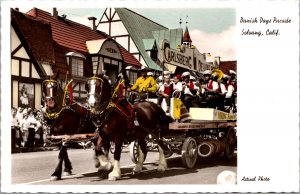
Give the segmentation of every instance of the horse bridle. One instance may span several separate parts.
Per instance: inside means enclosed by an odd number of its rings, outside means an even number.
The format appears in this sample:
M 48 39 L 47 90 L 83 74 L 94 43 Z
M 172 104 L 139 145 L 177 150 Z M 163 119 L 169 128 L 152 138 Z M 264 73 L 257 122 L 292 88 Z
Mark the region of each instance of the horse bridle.
M 96 96 L 100 96 L 99 97 L 98 101 L 101 102 L 102 98 L 102 92 L 104 80 L 102 78 L 95 76 L 92 77 L 88 79 L 88 81 L 92 81 L 95 80 L 95 86 L 96 84 L 96 80 L 98 80 L 100 81 L 100 89 L 101 87 L 100 93 Z M 93 94 L 90 94 L 90 91 L 88 91 L 89 97 L 90 99 L 91 95 L 93 95 L 95 98 L 96 94 L 96 85 L 95 88 L 93 92 Z M 89 105 L 90 107 L 90 102 Z

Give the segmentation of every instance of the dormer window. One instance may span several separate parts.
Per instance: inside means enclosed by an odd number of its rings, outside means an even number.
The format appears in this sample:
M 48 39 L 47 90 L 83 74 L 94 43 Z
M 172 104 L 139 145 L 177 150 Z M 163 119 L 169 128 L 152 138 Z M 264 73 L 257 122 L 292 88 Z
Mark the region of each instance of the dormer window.
M 70 68 L 71 74 L 73 76 L 78 76 L 82 77 L 84 74 L 84 67 L 83 69 L 84 60 L 86 59 L 85 56 L 79 53 L 74 52 L 70 52 L 66 54 L 67 60 L 67 62 Z

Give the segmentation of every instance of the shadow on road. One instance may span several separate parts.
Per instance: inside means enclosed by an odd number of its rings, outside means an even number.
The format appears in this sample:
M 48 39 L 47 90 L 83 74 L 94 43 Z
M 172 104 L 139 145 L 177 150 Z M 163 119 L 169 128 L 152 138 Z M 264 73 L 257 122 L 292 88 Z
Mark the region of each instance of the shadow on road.
M 187 169 L 183 167 L 182 160 L 180 156 L 174 157 L 167 159 L 168 169 L 163 173 L 158 173 L 156 169 L 158 164 L 157 162 L 151 163 L 146 163 L 143 168 L 143 171 L 139 174 L 133 176 L 132 171 L 133 167 L 121 167 L 122 180 L 134 179 L 143 180 L 158 178 L 170 177 L 178 175 L 196 173 L 200 170 L 206 168 L 218 166 L 237 166 L 237 156 L 235 155 L 233 159 L 229 160 L 225 160 L 222 156 L 218 157 L 210 158 L 199 158 L 194 168 L 192 169 Z M 78 179 L 86 177 L 92 178 L 91 182 L 92 181 L 103 181 L 108 179 L 109 172 L 101 171 L 97 172 L 89 173 L 83 175 L 82 177 L 78 177 Z

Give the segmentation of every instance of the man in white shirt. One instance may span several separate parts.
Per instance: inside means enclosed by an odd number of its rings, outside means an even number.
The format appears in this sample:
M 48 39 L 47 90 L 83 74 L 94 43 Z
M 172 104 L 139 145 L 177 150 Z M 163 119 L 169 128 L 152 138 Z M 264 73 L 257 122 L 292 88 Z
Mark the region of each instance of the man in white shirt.
M 27 120 L 28 128 L 28 138 L 26 143 L 27 143 L 26 148 L 27 152 L 30 148 L 33 152 L 34 143 L 35 133 L 35 128 L 38 127 L 38 123 L 34 116 L 33 112 L 31 109 L 29 112 L 29 116 Z
M 21 121 L 20 119 L 20 128 L 22 133 L 23 145 L 25 147 L 28 137 L 28 128 L 29 126 L 27 121 L 28 117 L 28 116 L 27 112 L 23 114 L 23 117 Z

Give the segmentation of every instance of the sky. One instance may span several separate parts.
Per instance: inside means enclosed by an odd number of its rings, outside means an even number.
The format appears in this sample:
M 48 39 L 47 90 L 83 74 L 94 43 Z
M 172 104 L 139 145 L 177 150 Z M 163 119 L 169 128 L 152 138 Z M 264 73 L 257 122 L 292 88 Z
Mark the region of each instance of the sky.
M 212 62 L 215 56 L 220 56 L 222 61 L 236 60 L 236 43 L 235 39 L 236 25 L 236 10 L 233 8 L 186 8 L 182 9 L 178 8 L 161 8 L 157 9 L 151 8 L 132 8 L 128 7 L 128 8 L 141 15 L 170 29 L 178 28 L 180 27 L 185 28 L 187 26 L 189 30 L 191 39 L 198 50 L 202 53 L 209 53 L 212 55 L 206 59 Z M 87 18 L 93 16 L 97 18 L 98 23 L 106 8 L 62 8 L 56 7 L 60 16 L 64 14 L 67 15 L 67 19 L 90 26 L 89 22 Z M 42 8 L 36 7 L 38 8 L 52 13 L 52 8 Z M 20 11 L 25 12 L 29 10 L 19 7 Z M 179 25 L 180 17 L 182 22 L 181 26 Z

